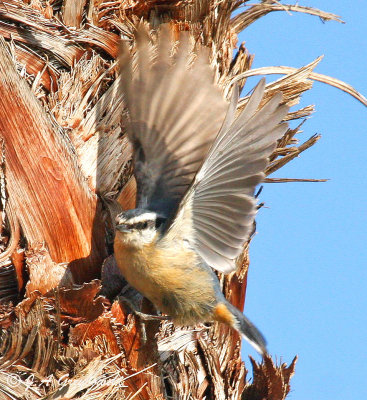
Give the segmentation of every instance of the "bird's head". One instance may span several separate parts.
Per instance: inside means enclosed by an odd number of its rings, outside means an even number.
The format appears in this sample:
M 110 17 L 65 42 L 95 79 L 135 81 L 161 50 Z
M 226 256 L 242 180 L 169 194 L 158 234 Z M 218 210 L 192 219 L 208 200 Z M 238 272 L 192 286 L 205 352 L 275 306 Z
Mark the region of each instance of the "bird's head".
M 160 229 L 166 220 L 164 217 L 152 211 L 141 209 L 132 209 L 119 214 L 116 218 L 116 237 L 123 241 L 124 245 L 139 248 L 154 241 L 159 233 Z

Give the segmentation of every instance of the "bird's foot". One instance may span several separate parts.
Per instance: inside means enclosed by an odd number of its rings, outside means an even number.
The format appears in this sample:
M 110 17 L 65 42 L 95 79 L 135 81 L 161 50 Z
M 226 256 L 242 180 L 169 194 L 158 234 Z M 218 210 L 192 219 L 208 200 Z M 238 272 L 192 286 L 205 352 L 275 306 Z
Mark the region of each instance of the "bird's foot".
M 171 317 L 168 316 L 158 315 L 147 314 L 140 311 L 137 308 L 130 300 L 124 297 L 120 296 L 119 297 L 119 302 L 120 302 L 128 306 L 128 307 L 132 312 L 134 314 L 140 319 L 140 327 L 141 339 L 143 346 L 145 345 L 147 341 L 146 326 L 146 322 L 149 321 L 155 321 L 160 320 L 158 321 L 167 320 L 171 320 Z
M 152 320 L 171 320 L 171 317 L 169 316 L 157 315 L 147 314 L 140 311 L 137 308 L 130 300 L 124 297 L 120 296 L 119 297 L 119 302 L 120 302 L 127 305 L 134 314 L 138 316 L 141 320 L 147 321 Z

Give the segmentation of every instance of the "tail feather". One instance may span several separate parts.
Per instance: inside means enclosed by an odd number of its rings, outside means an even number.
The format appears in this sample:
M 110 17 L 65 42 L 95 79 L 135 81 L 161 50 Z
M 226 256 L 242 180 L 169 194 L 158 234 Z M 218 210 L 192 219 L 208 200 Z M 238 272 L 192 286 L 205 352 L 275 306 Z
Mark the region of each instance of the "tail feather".
M 267 353 L 266 345 L 266 341 L 264 337 L 258 329 L 245 317 L 241 311 L 228 302 L 227 301 L 226 305 L 228 309 L 234 317 L 234 322 L 231 326 L 235 329 L 240 333 L 242 337 L 252 345 L 256 351 L 263 355 Z

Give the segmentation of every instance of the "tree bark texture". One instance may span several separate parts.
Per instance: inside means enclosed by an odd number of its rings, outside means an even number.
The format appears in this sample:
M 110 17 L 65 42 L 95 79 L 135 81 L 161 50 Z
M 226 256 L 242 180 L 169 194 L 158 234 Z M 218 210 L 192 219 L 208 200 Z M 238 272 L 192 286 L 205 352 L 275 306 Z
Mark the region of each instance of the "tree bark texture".
M 98 274 L 98 268 L 106 254 L 104 246 L 104 230 L 99 213 L 97 198 L 89 189 L 80 171 L 75 153 L 68 140 L 52 121 L 34 95 L 25 81 L 19 77 L 5 43 L 2 39 L 0 43 L 0 125 L 0 134 L 3 139 L 6 164 L 6 180 L 10 206 L 14 209 L 30 247 L 43 244 L 47 247 L 53 260 L 58 263 L 73 263 L 72 268 L 76 281 L 82 282 Z

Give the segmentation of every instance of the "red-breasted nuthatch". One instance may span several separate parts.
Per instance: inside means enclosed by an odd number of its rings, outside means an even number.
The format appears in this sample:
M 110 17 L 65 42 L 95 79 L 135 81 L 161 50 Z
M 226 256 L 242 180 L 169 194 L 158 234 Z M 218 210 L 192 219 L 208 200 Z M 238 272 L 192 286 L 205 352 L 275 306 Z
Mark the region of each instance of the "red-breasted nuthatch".
M 234 328 L 261 353 L 266 352 L 266 343 L 258 329 L 236 308 L 227 301 L 221 291 L 218 279 L 210 267 L 225 273 L 235 270 L 235 262 L 251 232 L 256 211 L 255 186 L 263 180 L 269 157 L 275 148 L 276 142 L 287 131 L 287 123 L 281 123 L 289 108 L 282 104 L 282 93 L 275 94 L 263 107 L 259 107 L 263 97 L 265 81 L 261 80 L 254 90 L 242 112 L 236 117 L 238 89 L 234 89 L 232 99 L 228 105 L 214 79 L 206 51 L 203 47 L 189 68 L 189 38 L 184 34 L 174 57 L 170 57 L 172 46 L 168 31 L 162 28 L 156 48 L 151 45 L 146 30 L 139 28 L 137 34 L 137 49 L 133 57 L 126 45 L 122 45 L 120 58 L 121 86 L 126 107 L 123 121 L 134 150 L 134 173 L 137 183 L 137 208 L 118 214 L 114 247 L 116 261 L 127 281 L 177 324 L 190 325 L 202 322 L 220 321 Z

